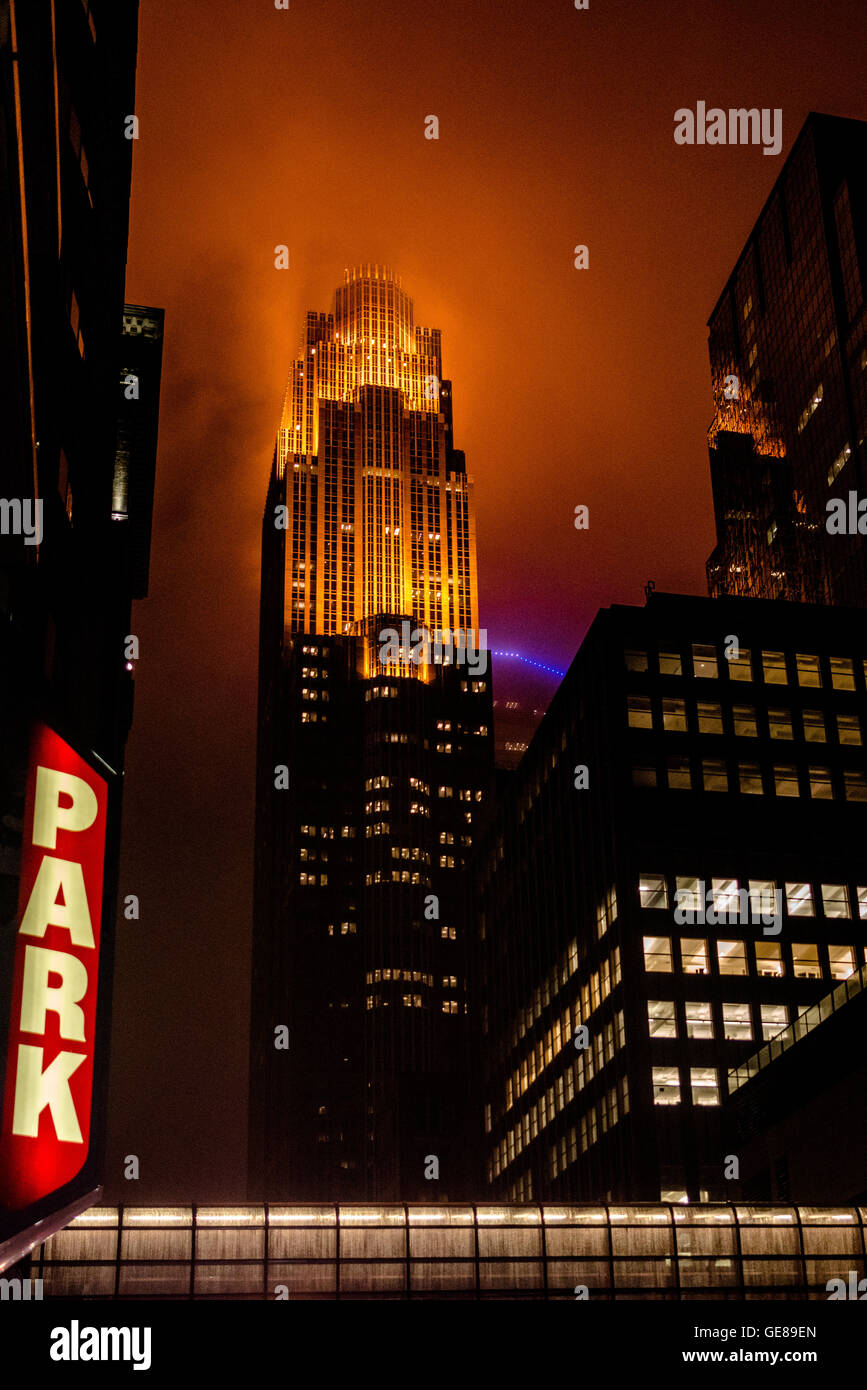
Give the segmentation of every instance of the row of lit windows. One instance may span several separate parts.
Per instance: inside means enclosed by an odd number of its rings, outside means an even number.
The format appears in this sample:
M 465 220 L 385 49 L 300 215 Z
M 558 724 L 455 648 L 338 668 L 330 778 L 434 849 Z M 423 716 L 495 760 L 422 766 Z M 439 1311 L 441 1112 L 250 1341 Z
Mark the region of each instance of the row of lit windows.
M 604 1134 L 617 1123 L 620 1117 L 629 1114 L 629 1096 L 627 1079 L 625 1075 L 607 1093 L 581 1117 L 578 1125 L 571 1127 L 567 1135 L 562 1136 L 559 1142 L 551 1147 L 549 1158 L 549 1175 L 553 1180 L 577 1160 L 579 1152 L 584 1153 Z
M 620 949 L 618 945 L 601 963 L 600 969 L 594 971 L 571 1002 L 506 1080 L 505 1107 L 507 1112 L 571 1040 L 580 1023 L 589 1024 L 595 1012 L 621 980 Z
M 365 1006 L 367 1010 L 390 1007 L 393 1001 L 378 993 L 365 996 Z M 403 994 L 400 1001 L 404 1007 L 423 1009 L 427 1007 L 423 1002 L 421 994 Z M 462 1011 L 457 1000 L 448 999 L 441 1001 L 441 1013 L 451 1016 L 456 1016 Z M 467 1006 L 464 1002 L 463 1013 L 467 1014 Z
M 736 788 L 742 795 L 764 795 L 773 786 L 774 795 L 783 798 L 799 798 L 802 793 L 801 772 L 803 772 L 803 790 L 813 799 L 836 800 L 840 785 L 829 767 L 812 765 L 800 770 L 796 764 L 775 764 L 768 768 L 757 762 L 738 760 Z M 734 789 L 727 764 L 723 759 L 701 759 L 700 782 L 689 757 L 668 757 L 664 771 L 665 783 L 660 782 L 657 765 L 648 763 L 633 763 L 632 782 L 636 788 L 656 788 L 663 785 L 670 789 L 692 790 L 701 787 L 704 791 L 727 793 Z M 867 801 L 867 773 L 845 768 L 842 774 L 842 789 L 845 800 L 856 802 Z
M 755 915 L 773 910 L 775 891 L 783 892 L 788 916 L 815 917 L 815 903 L 821 898 L 823 915 L 832 918 L 851 918 L 853 902 L 847 884 L 820 883 L 818 895 L 814 895 L 813 885 L 808 881 L 786 881 L 781 886 L 776 880 L 750 879 L 745 890 L 734 877 L 711 877 L 709 889 L 705 891 L 716 915 L 724 915 L 730 921 L 747 920 L 747 909 Z M 669 882 L 664 874 L 642 873 L 639 878 L 638 892 L 641 907 L 648 909 L 670 909 Z M 694 876 L 675 875 L 674 901 L 676 906 L 688 911 L 701 909 L 700 885 L 706 881 Z M 856 886 L 855 895 L 859 917 L 867 920 L 867 886 Z
M 689 1072 L 692 1104 L 696 1106 L 715 1106 L 720 1104 L 719 1082 L 717 1069 L 713 1067 L 690 1067 Z M 655 1105 L 676 1105 L 681 1103 L 681 1092 L 680 1069 L 675 1066 L 660 1066 L 652 1068 L 653 1100 Z
M 395 870 L 390 871 L 378 870 L 365 875 L 365 884 L 368 886 L 389 883 L 407 883 L 428 885 L 429 881 L 426 876 L 422 876 L 419 871 Z
M 688 728 L 686 702 L 678 698 L 662 698 L 662 726 L 665 732 L 686 732 Z M 630 695 L 627 699 L 628 727 L 646 729 L 654 728 L 654 717 L 650 696 Z M 722 707 L 718 702 L 698 702 L 696 708 L 697 732 L 722 735 L 724 731 Z M 755 705 L 734 705 L 731 709 L 731 728 L 736 737 L 758 737 L 758 720 Z M 766 712 L 768 736 L 772 739 L 793 740 L 796 736 L 791 709 L 769 708 Z M 817 709 L 800 710 L 799 730 L 807 742 L 827 742 L 825 714 Z M 856 714 L 836 713 L 836 728 L 839 744 L 846 746 L 863 744 L 860 719 Z
M 426 863 L 430 863 L 430 855 L 416 846 L 411 847 L 403 846 L 391 846 L 391 856 L 393 859 L 412 860 L 421 860 Z
M 318 886 L 327 886 L 328 882 L 328 878 L 327 874 L 320 874 L 317 880 L 317 875 L 310 873 L 300 873 L 298 877 L 299 884 L 302 886 Z
M 483 798 L 483 793 L 480 789 L 473 792 L 473 789 L 457 788 L 458 800 L 469 802 L 474 799 L 477 802 L 481 802 Z M 442 785 L 437 788 L 437 796 L 441 799 L 452 799 L 454 796 L 454 788 L 450 786 Z
M 370 984 L 385 981 L 401 981 L 409 983 L 422 983 L 432 988 L 434 984 L 433 975 L 424 973 L 417 969 L 391 968 L 386 967 L 377 969 L 366 974 L 366 983 Z M 455 977 L 444 977 L 443 982 L 444 987 L 448 987 L 448 982 Z
M 672 1000 L 648 1000 L 647 1007 L 650 1038 L 674 1039 L 684 1027 L 687 1039 L 713 1039 L 715 1035 L 713 1011 L 714 1007 L 710 1002 L 688 1000 L 678 1004 Z M 720 1004 L 723 1040 L 737 1042 L 750 1041 L 754 1039 L 752 1004 L 743 1002 L 724 1003 Z M 784 1004 L 762 1004 L 758 1006 L 762 1040 L 768 1041 L 789 1026 L 788 1007 Z M 806 1012 L 811 1006 L 806 1004 L 796 1010 L 799 1015 Z M 679 1024 L 678 1009 L 684 1010 Z
M 368 702 L 372 699 L 385 698 L 398 698 L 399 691 L 397 687 L 389 686 L 375 686 L 365 690 L 365 701 Z
M 795 978 L 822 978 L 826 973 L 834 980 L 846 980 L 856 970 L 856 947 L 846 944 L 819 946 L 813 943 L 787 943 L 785 962 L 781 942 L 760 940 L 746 943 L 742 940 L 715 940 L 711 944 L 715 949 L 719 975 L 748 975 L 750 971 L 747 953 L 748 948 L 757 974 L 764 977 L 782 978 L 786 973 L 788 958 L 791 952 L 791 972 Z M 710 973 L 709 944 L 707 938 L 679 938 L 680 969 L 684 974 L 705 975 Z M 668 936 L 644 936 L 643 941 L 645 970 L 649 972 L 674 973 L 672 938 Z M 828 961 L 827 970 L 824 966 L 826 950 Z
M 724 655 L 720 662 L 717 645 L 693 643 L 691 650 L 691 671 L 696 678 L 717 679 L 722 666 L 727 668 L 730 680 L 749 681 L 754 680 L 754 669 L 760 669 L 766 684 L 786 684 L 790 683 L 819 689 L 823 684 L 823 657 L 801 653 L 787 654 L 781 651 L 762 650 L 753 657 L 749 649 L 740 647 L 735 655 Z M 855 661 L 849 657 L 827 657 L 827 670 L 833 690 L 856 690 Z M 685 662 L 680 652 L 659 650 L 658 655 L 659 675 L 681 676 L 689 673 L 689 661 Z M 648 650 L 631 649 L 624 652 L 626 668 L 634 672 L 650 671 Z M 867 679 L 867 659 L 862 659 L 862 668 Z
M 514 1026 L 505 1052 L 517 1047 L 518 1043 L 532 1027 L 536 1019 L 540 1017 L 543 1009 L 553 1000 L 580 966 L 577 938 L 571 941 L 563 953 L 559 961 L 535 990 L 530 1004 L 518 1011 L 517 1020 Z
M 573 1066 L 567 1066 L 564 1071 L 504 1136 L 494 1148 L 488 1168 L 497 1176 L 518 1159 L 524 1150 L 572 1101 L 594 1075 L 592 1055 L 588 1051 L 586 1065 L 583 1053 Z M 612 1024 L 606 1028 L 606 1045 L 604 1061 L 597 1065 L 596 1074 L 601 1070 L 601 1066 L 613 1059 Z M 621 1048 L 625 1041 L 622 1014 L 618 1015 L 617 1048 Z M 586 1124 L 596 1112 L 596 1106 L 591 1104 L 579 1124 Z M 608 1097 L 602 1096 L 600 1104 L 604 1109 Z M 615 1085 L 625 1086 L 625 1078 Z M 623 1114 L 628 1112 L 628 1099 Z M 616 1113 L 610 1124 L 616 1123 Z

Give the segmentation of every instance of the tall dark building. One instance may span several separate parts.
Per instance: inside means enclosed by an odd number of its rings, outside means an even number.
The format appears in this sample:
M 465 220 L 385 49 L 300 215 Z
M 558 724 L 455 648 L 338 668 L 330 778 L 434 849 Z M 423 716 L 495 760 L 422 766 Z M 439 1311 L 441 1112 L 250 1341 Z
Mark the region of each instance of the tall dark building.
M 123 307 L 136 89 L 137 0 L 0 0 L 0 358 L 0 704 L 0 1035 L 11 1060 L 5 1079 L 0 1166 L 1 1197 L 12 1205 L 0 1219 L 0 1264 L 10 1255 L 3 1236 L 18 1237 L 27 1219 L 41 1219 L 44 1234 L 63 1207 L 98 1197 L 102 1158 L 101 1125 L 107 1070 L 121 781 L 133 700 L 132 598 L 146 595 L 160 377 L 163 311 Z M 13 985 L 13 961 L 22 948 L 26 863 L 52 839 L 21 840 L 29 819 L 24 790 L 34 781 L 33 729 L 51 730 L 52 746 L 107 790 L 107 811 L 99 848 L 93 850 L 90 921 L 101 943 L 76 957 L 88 980 L 88 1028 L 72 1042 L 47 1030 L 39 1050 L 45 1070 L 71 1051 L 77 1072 L 67 1091 L 66 1119 L 82 1136 L 64 1144 L 63 1172 L 77 1175 L 53 1193 L 46 1175 L 36 1207 L 25 1211 L 23 1193 L 51 1168 L 42 1149 L 61 1123 L 62 1084 L 46 1099 L 42 1075 L 25 1076 L 26 1046 L 13 1037 L 24 1012 Z M 69 933 L 50 912 L 41 946 L 75 956 Z M 153 326 L 147 349 L 129 349 L 130 327 L 136 317 Z M 59 856 L 71 851 L 76 835 L 60 830 Z M 34 1083 L 38 1121 L 20 1119 L 33 1100 Z M 122 477 L 123 508 L 113 500 Z
M 812 113 L 806 121 L 709 320 L 709 348 L 716 412 L 708 434 L 717 542 L 707 566 L 709 593 L 856 605 L 867 604 L 867 514 L 858 533 L 857 501 L 867 499 L 867 310 L 867 123 Z M 843 504 L 840 517 L 828 511 L 828 502 Z
M 502 1200 L 656 1201 L 723 1200 L 740 1194 L 722 1119 L 728 1073 L 864 964 L 867 876 L 863 846 L 867 825 L 867 619 L 863 612 L 776 601 L 652 595 L 643 609 L 615 606 L 599 613 L 505 794 L 479 854 L 482 1009 L 488 1192 Z
M 493 741 L 490 675 L 478 634 L 474 512 L 463 454 L 452 446 L 451 384 L 442 379 L 439 331 L 414 327 L 412 301 L 387 267 L 347 271 L 332 314 L 308 313 L 302 348 L 290 374 L 263 523 L 249 1149 L 250 1196 L 272 1200 L 445 1200 L 474 1190 L 478 1155 L 468 1150 L 473 1076 L 467 1065 L 468 861 L 491 791 Z

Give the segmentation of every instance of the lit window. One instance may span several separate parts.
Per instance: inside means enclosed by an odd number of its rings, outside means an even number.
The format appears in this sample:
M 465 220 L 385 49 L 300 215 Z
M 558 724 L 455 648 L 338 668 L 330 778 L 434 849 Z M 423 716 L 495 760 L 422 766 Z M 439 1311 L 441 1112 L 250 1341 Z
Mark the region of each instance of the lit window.
M 859 916 L 862 920 L 867 918 L 867 886 L 857 886 L 856 890 L 859 912 Z
M 692 1101 L 693 1105 L 719 1105 L 720 1101 L 717 1071 L 715 1068 L 701 1067 L 692 1067 L 690 1071 Z
M 654 766 L 647 764 L 634 764 L 632 771 L 632 781 L 634 786 L 639 787 L 655 787 L 657 784 L 657 774 Z
M 724 760 L 705 759 L 702 763 L 704 791 L 719 791 L 726 792 L 728 788 L 728 780 L 726 766 Z
M 645 971 L 653 973 L 670 973 L 672 969 L 671 939 L 667 937 L 643 937 Z
M 785 656 L 783 652 L 762 650 L 762 657 L 763 672 L 765 682 L 771 684 L 787 684 L 787 678 Z
M 841 745 L 861 745 L 862 741 L 860 722 L 858 716 L 853 714 L 841 714 L 836 715 L 839 741 Z
M 796 665 L 799 685 L 807 687 L 821 687 L 821 676 L 819 660 L 818 656 L 796 653 Z
M 700 733 L 715 734 L 722 734 L 723 730 L 721 706 L 717 703 L 699 701 L 697 706 L 698 714 L 698 727 Z
M 762 976 L 778 978 L 782 977 L 784 973 L 780 943 L 757 940 L 755 944 L 756 957 L 758 973 Z
M 697 1039 L 713 1038 L 713 1027 L 710 1003 L 687 1000 L 685 1004 L 686 1028 L 688 1038 Z
M 727 975 L 744 976 L 748 974 L 748 969 L 744 941 L 718 940 L 716 944 L 717 950 L 718 966 L 720 975 Z
M 793 972 L 795 978 L 808 978 L 817 979 L 821 977 L 818 954 L 818 945 L 809 943 L 798 943 L 792 942 Z
M 685 703 L 682 699 L 668 698 L 662 700 L 663 718 L 663 726 L 666 731 L 685 731 L 687 727 Z
M 707 944 L 706 940 L 689 938 L 681 938 L 680 943 L 682 970 L 689 974 L 708 974 L 708 963 Z
M 835 690 L 855 690 L 855 685 L 853 663 L 850 658 L 839 658 L 831 657 L 830 662 L 832 685 Z
M 867 801 L 867 778 L 863 772 L 855 771 L 844 771 L 845 798 L 850 801 Z
M 787 911 L 790 916 L 813 917 L 815 914 L 811 884 L 802 882 L 786 882 L 785 886 Z
M 810 766 L 808 770 L 811 797 L 815 799 L 833 799 L 833 787 L 829 768 Z
M 702 906 L 699 890 L 699 878 L 690 876 L 677 876 L 675 900 L 678 908 L 684 911 L 695 912 Z
M 749 894 L 750 908 L 754 916 L 762 914 L 769 915 L 775 912 L 776 902 L 775 898 L 776 890 L 776 884 L 774 880 L 757 880 L 749 879 Z
M 679 1072 L 677 1067 L 667 1066 L 669 1067 L 653 1067 L 652 1072 L 653 1095 L 655 1105 L 676 1105 L 681 1103 Z
M 814 742 L 826 742 L 826 733 L 824 715 L 821 710 L 803 709 L 802 714 L 805 741 Z
M 747 705 L 735 705 L 732 710 L 734 730 L 736 736 L 756 737 L 758 733 L 755 707 Z
M 797 768 L 793 765 L 775 765 L 773 769 L 776 794 L 779 797 L 799 797 L 799 790 Z
M 632 695 L 627 698 L 628 720 L 629 727 L 640 728 L 652 728 L 652 714 L 649 696 Z
M 777 708 L 768 708 L 768 716 L 769 732 L 771 739 L 793 739 L 791 715 L 788 710 Z
M 788 1026 L 787 1010 L 785 1005 L 764 1005 L 760 1006 L 762 1038 L 766 1041 L 774 1037 Z
M 827 484 L 830 486 L 843 468 L 850 457 L 852 452 L 851 446 L 847 443 L 831 464 L 827 474 Z
M 830 965 L 830 972 L 833 979 L 838 980 L 845 980 L 855 972 L 855 948 L 850 945 L 829 945 L 828 949 Z
M 682 672 L 682 661 L 680 653 L 665 652 L 659 651 L 659 666 L 660 674 L 681 676 Z
M 660 1038 L 673 1038 L 677 1037 L 677 1031 L 674 1001 L 656 1001 L 648 1000 L 648 1020 L 650 1036 Z
M 750 653 L 749 649 L 740 648 L 737 656 L 732 655 L 728 660 L 729 675 L 731 680 L 752 681 L 752 670 Z
M 738 879 L 713 877 L 711 881 L 711 889 L 713 908 L 715 914 L 720 917 L 726 917 L 734 922 L 740 919 L 741 911 L 741 902 Z M 744 898 L 744 920 L 746 920 L 746 898 Z
M 692 784 L 690 762 L 688 757 L 668 757 L 667 762 L 667 781 L 669 789 L 690 789 Z
M 763 787 L 760 765 L 756 763 L 739 762 L 738 767 L 740 791 L 744 794 L 763 794 Z
M 822 901 L 824 916 L 832 918 L 842 918 L 849 919 L 851 915 L 847 884 L 828 884 L 822 883 L 821 888 Z
M 694 675 L 699 678 L 717 678 L 718 674 L 716 648 L 712 645 L 694 643 L 692 647 Z
M 747 1041 L 753 1038 L 752 1026 L 749 1003 L 723 1003 L 722 1007 L 724 1039 L 734 1041 Z
M 624 652 L 626 668 L 631 671 L 648 671 L 648 657 L 646 651 L 634 650 L 628 650 Z
M 668 908 L 668 896 L 666 880 L 664 876 L 655 874 L 641 874 L 639 884 L 639 891 L 641 908 Z

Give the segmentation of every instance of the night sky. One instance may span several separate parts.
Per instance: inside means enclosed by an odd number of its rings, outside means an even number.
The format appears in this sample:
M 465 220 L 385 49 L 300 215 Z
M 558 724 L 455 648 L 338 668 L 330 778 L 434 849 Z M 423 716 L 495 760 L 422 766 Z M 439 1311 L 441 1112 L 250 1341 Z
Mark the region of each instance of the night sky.
M 140 896 L 141 920 L 118 923 L 106 1197 L 128 1203 L 244 1200 L 260 524 L 283 391 L 306 309 L 330 310 L 344 267 L 368 261 L 391 264 L 414 299 L 416 323 L 442 328 L 444 372 L 453 380 L 455 440 L 476 483 L 480 612 L 490 642 L 565 668 L 600 605 L 642 602 L 647 579 L 663 590 L 704 593 L 704 562 L 714 542 L 705 432 L 713 413 L 704 326 L 809 109 L 867 119 L 863 66 L 867 27 L 864 0 L 731 3 L 595 0 L 580 13 L 569 0 L 375 0 L 291 0 L 288 12 L 262 0 L 142 0 L 127 300 L 167 310 L 149 600 L 136 605 L 133 629 L 140 639 L 134 724 L 128 748 L 120 893 Z M 766 157 L 759 146 L 676 146 L 675 109 L 707 106 L 783 108 L 783 154 Z M 123 1180 L 123 1157 L 139 1156 L 140 1181 Z M 589 246 L 589 270 L 573 269 L 573 247 Z M 577 503 L 590 506 L 590 530 L 573 527 Z M 290 269 L 274 269 L 274 247 L 289 245 Z M 439 116 L 440 140 L 423 138 L 427 115 Z

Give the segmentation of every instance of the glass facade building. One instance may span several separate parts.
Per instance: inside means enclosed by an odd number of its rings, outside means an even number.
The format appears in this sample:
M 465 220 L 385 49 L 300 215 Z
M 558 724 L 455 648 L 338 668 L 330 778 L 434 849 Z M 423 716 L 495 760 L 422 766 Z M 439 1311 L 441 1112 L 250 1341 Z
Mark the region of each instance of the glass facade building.
M 44 1298 L 388 1300 L 424 1299 L 673 1300 L 827 1299 L 829 1279 L 864 1275 L 867 1209 L 852 1206 L 660 1205 L 425 1206 L 252 1206 L 232 1208 L 93 1208 L 33 1253 L 30 1274 L 43 1280 Z
M 803 127 L 709 321 L 709 352 L 716 410 L 709 434 L 717 545 L 707 565 L 709 592 L 858 605 L 867 603 L 867 561 L 862 533 L 828 531 L 828 501 L 867 496 L 867 311 L 864 296 L 867 266 L 867 123 L 812 113 Z

